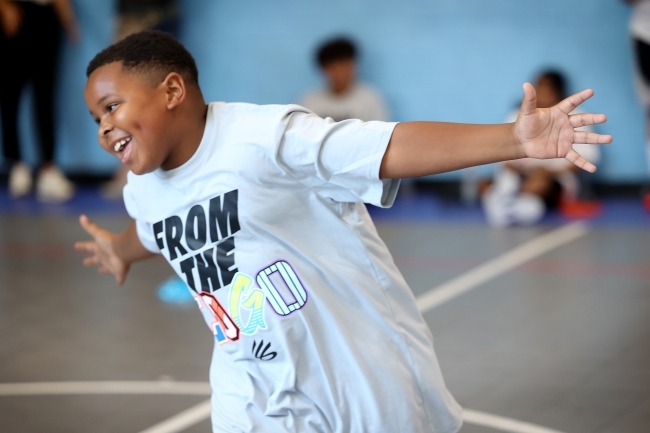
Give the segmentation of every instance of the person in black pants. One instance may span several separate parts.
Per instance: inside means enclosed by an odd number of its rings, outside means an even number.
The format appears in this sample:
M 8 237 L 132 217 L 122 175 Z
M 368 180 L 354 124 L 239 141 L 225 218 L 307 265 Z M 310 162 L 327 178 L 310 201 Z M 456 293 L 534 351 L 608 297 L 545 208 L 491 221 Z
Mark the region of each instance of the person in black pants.
M 78 37 L 73 13 L 69 0 L 44 0 L 20 1 L 0 0 L 0 15 L 3 30 L 0 34 L 0 55 L 3 60 L 3 65 L 0 69 L 0 110 L 2 114 L 2 143 L 5 160 L 10 164 L 9 189 L 11 196 L 17 198 L 29 193 L 32 186 L 32 175 L 29 167 L 22 161 L 17 128 L 17 115 L 20 98 L 27 84 L 31 82 L 33 89 L 35 114 L 40 150 L 41 165 L 36 187 L 37 196 L 40 200 L 48 202 L 64 202 L 74 195 L 74 187 L 54 164 L 55 142 L 54 106 L 53 101 L 59 53 L 61 25 L 66 29 L 71 40 L 75 41 Z
M 635 75 L 634 79 L 639 100 L 646 111 L 646 151 L 648 159 L 648 166 L 650 169 L 650 0 L 623 0 L 627 3 L 633 6 L 632 12 L 629 24 L 629 30 L 632 41 L 635 60 Z M 646 209 L 650 212 L 650 185 L 646 185 L 644 192 L 643 203 Z

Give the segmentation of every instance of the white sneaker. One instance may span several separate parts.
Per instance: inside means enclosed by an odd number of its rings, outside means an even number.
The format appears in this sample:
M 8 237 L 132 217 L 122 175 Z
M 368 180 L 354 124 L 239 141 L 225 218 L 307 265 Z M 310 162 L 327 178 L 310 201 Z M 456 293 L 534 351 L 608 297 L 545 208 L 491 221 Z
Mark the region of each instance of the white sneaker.
M 52 166 L 41 170 L 41 171 L 38 177 L 36 191 L 37 199 L 43 202 L 56 204 L 65 202 L 72 198 L 75 191 L 75 187 L 63 174 L 57 167 Z
M 9 191 L 12 198 L 18 198 L 29 194 L 32 188 L 32 175 L 30 167 L 21 162 L 19 162 L 12 165 L 9 177 Z
M 544 216 L 546 212 L 546 206 L 542 198 L 536 195 L 529 193 L 521 193 L 514 202 L 511 209 L 513 219 L 515 223 L 524 226 L 529 226 L 537 224 Z
M 511 208 L 515 198 L 516 197 L 504 194 L 500 194 L 496 189 L 494 184 L 482 196 L 481 201 L 488 225 L 497 228 L 501 228 L 509 226 L 514 223 L 511 213 Z

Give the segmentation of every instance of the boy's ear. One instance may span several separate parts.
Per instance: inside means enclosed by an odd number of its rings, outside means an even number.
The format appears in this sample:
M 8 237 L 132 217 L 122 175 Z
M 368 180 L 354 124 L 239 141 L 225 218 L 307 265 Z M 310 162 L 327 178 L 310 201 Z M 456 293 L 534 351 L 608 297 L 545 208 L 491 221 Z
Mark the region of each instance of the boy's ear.
M 181 75 L 175 72 L 170 72 L 165 78 L 161 84 L 164 88 L 166 96 L 167 108 L 172 109 L 181 104 L 185 99 L 187 91 L 185 83 Z

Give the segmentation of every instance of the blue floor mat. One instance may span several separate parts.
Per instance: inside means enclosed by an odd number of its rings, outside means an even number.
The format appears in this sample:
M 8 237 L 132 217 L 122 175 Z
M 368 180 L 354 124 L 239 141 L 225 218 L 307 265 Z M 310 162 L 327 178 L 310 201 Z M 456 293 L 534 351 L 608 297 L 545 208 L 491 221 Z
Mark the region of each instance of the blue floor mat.
M 445 199 L 428 192 L 416 192 L 399 195 L 391 208 L 383 209 L 368 205 L 372 218 L 379 222 L 403 221 L 422 222 L 450 222 L 462 224 L 472 224 L 485 225 L 485 218 L 479 205 L 467 206 L 457 201 Z M 58 205 L 45 204 L 37 201 L 33 195 L 15 200 L 11 198 L 5 188 L 0 189 L 0 214 L 54 215 L 105 214 L 127 215 L 122 199 L 103 199 L 96 188 L 80 187 L 73 199 L 66 203 Z M 602 201 L 603 209 L 601 214 L 588 220 L 593 224 L 607 226 L 650 227 L 650 213 L 643 208 L 640 198 L 610 198 Z M 544 218 L 543 223 L 553 225 L 563 224 L 572 220 L 563 216 L 558 211 L 552 211 Z
M 78 215 L 83 213 L 100 214 L 126 214 L 126 210 L 121 198 L 115 199 L 105 199 L 100 196 L 97 188 L 85 187 L 78 187 L 75 196 L 69 201 L 65 203 L 56 205 L 42 203 L 37 200 L 33 194 L 19 199 L 11 199 L 6 188 L 0 189 L 0 214 L 26 214 L 39 215 L 43 214 L 64 215 Z
M 382 222 L 398 221 L 441 222 L 453 222 L 463 224 L 473 224 L 486 225 L 485 218 L 480 205 L 467 206 L 458 201 L 442 199 L 432 193 L 416 193 L 398 197 L 391 208 L 383 209 L 372 206 L 368 206 L 371 215 L 375 221 Z M 586 219 L 595 225 L 615 226 L 650 227 L 650 212 L 644 209 L 640 198 L 610 198 L 601 201 L 602 205 L 602 212 L 598 216 Z M 565 217 L 557 211 L 551 211 L 544 218 L 542 223 L 552 225 L 564 224 L 576 219 Z

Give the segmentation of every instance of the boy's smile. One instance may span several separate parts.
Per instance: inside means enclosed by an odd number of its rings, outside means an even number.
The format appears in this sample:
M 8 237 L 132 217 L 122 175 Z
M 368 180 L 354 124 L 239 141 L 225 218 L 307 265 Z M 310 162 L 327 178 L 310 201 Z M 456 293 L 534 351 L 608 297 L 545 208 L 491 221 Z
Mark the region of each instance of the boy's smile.
M 138 73 L 124 72 L 121 62 L 114 62 L 98 68 L 89 77 L 85 90 L 85 100 L 95 121 L 99 124 L 98 137 L 101 146 L 110 153 L 115 155 L 136 174 L 148 173 L 160 167 L 167 169 L 174 168 L 185 161 L 177 161 L 173 145 L 175 141 L 170 126 L 168 96 L 163 82 L 156 84 L 149 84 L 146 77 Z

